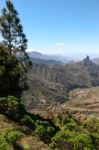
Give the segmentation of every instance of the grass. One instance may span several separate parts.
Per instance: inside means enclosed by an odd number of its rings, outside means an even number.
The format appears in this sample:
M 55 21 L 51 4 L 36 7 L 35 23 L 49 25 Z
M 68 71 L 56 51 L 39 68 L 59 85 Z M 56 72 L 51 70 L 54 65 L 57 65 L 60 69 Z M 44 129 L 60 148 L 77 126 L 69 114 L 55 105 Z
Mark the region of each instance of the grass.
M 24 125 L 20 125 L 17 123 L 9 119 L 5 116 L 1 114 L 0 115 L 0 150 L 14 150 L 15 148 L 19 150 L 21 150 L 23 147 L 23 150 L 37 149 L 44 150 L 44 149 L 49 150 L 49 147 L 35 135 L 32 130 L 31 130 L 25 126 Z

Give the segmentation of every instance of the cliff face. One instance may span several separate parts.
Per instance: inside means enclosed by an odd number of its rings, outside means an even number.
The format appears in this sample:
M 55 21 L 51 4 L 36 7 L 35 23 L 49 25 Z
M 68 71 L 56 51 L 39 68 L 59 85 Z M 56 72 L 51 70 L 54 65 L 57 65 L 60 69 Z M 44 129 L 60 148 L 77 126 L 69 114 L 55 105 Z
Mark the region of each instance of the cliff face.
M 23 96 L 23 100 L 24 100 L 23 102 L 29 111 L 36 110 L 40 111 L 41 110 L 45 110 L 54 105 L 60 104 L 67 101 L 68 99 L 68 92 L 66 88 L 65 89 L 64 85 L 57 83 L 55 83 L 39 79 L 38 79 L 34 77 L 30 79 L 29 78 L 29 83 L 30 89 L 26 92 L 25 93 Z
M 25 93 L 23 97 L 24 101 L 23 102 L 27 108 L 31 111 L 35 109 L 35 110 L 39 109 L 38 110 L 52 109 L 53 106 L 66 102 L 69 98 L 69 94 L 68 90 L 70 90 L 78 88 L 84 88 L 88 87 L 97 86 L 99 85 L 99 66 L 98 66 L 91 61 L 89 60 L 91 59 L 87 58 L 82 61 L 77 63 L 65 65 L 51 65 L 37 64 L 33 64 L 32 69 L 28 74 L 29 84 L 30 89 Z
M 39 80 L 39 78 L 42 79 L 62 84 L 66 86 L 69 84 L 74 84 L 80 86 L 88 87 L 92 86 L 96 86 L 99 85 L 99 66 L 98 66 L 91 61 L 87 58 L 85 59 L 81 62 L 76 63 L 72 64 L 68 64 L 63 66 L 64 65 L 49 65 L 37 64 L 33 64 L 33 66 L 31 72 L 29 73 L 29 77 L 31 77 L 36 76 Z
M 77 63 L 65 65 L 51 65 L 37 64 L 33 64 L 32 69 L 28 74 L 29 82 L 30 89 L 25 93 L 23 97 L 24 101 L 23 102 L 29 111 L 39 110 L 43 110 L 52 109 L 54 106 L 68 101 L 69 97 L 69 93 L 68 90 L 73 90 L 71 89 L 90 87 L 99 85 L 99 66 L 95 65 L 89 58 L 86 58 L 82 61 Z

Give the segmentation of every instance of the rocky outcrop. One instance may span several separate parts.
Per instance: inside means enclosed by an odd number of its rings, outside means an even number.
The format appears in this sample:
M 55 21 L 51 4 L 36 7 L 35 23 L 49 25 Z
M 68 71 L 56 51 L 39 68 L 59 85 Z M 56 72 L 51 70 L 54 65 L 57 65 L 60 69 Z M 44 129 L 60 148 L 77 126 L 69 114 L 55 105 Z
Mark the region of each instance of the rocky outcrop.
M 33 62 L 33 66 L 31 72 L 30 71 L 29 76 L 33 78 L 35 75 L 39 80 L 39 78 L 42 79 L 49 81 L 58 83 L 62 84 L 66 86 L 70 85 L 74 85 L 78 87 L 88 87 L 95 86 L 99 85 L 99 66 L 98 66 L 92 62 L 89 58 L 87 58 L 83 60 L 83 61 L 72 64 L 62 65 L 50 65 L 38 64 L 34 64 Z
M 29 83 L 30 89 L 28 91 L 24 93 L 23 98 L 22 104 L 23 102 L 29 111 L 36 109 L 34 110 L 43 110 L 47 109 L 52 106 L 55 105 L 60 104 L 67 101 L 68 99 L 68 92 L 66 88 L 65 89 L 64 85 L 57 83 L 55 83 L 39 79 L 35 78 L 36 77 L 30 78 L 29 76 Z
M 69 99 L 68 94 L 69 92 L 67 91 L 72 90 L 78 88 L 84 88 L 88 87 L 97 86 L 99 85 L 99 67 L 90 60 L 89 57 L 88 57 L 83 60 L 83 61 L 72 64 L 64 65 L 51 65 L 37 64 L 33 64 L 32 69 L 28 74 L 29 84 L 29 89 L 26 93 L 25 92 L 23 97 L 24 101 L 23 102 L 28 109 L 31 110 L 38 109 L 38 110 L 52 109 L 53 106 L 66 102 Z

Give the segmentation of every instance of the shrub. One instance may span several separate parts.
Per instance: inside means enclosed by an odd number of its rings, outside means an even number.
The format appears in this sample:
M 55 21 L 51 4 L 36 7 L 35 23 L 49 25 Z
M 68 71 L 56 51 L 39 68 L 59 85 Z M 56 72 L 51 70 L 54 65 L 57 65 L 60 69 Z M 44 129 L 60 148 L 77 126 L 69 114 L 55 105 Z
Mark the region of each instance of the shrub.
M 77 150 L 87 148 L 91 148 L 91 142 L 92 142 L 90 137 L 89 135 L 84 133 L 80 133 L 80 134 L 76 132 L 72 132 L 68 130 L 64 131 L 59 131 L 52 139 L 51 147 L 53 148 L 64 149 Z
M 24 134 L 22 132 L 18 131 L 5 129 L 6 130 L 3 130 L 0 136 L 0 150 L 10 150 L 13 148 L 11 147 L 15 145 L 13 144 L 17 144 L 16 143 Z
M 41 138 L 41 140 L 45 141 L 46 142 L 50 142 L 51 138 L 54 134 L 55 130 L 55 128 L 50 125 L 49 122 L 45 121 L 41 121 L 37 120 L 35 125 L 36 125 L 35 133 Z
M 86 128 L 87 128 L 89 132 L 98 132 L 99 134 L 99 119 L 93 118 L 95 117 L 91 117 L 89 118 L 83 123 L 85 127 Z
M 14 143 L 20 139 L 24 134 L 20 131 L 12 130 L 7 130 L 9 129 L 5 130 L 2 134 L 2 137 L 6 139 L 7 142 Z
M 33 129 L 35 129 L 35 123 L 33 119 L 31 119 L 31 117 L 27 115 L 24 115 L 21 120 L 21 123 L 24 124 L 29 127 Z
M 19 111 L 20 103 L 19 105 L 19 100 L 13 96 L 10 96 L 6 97 L 0 98 L 0 112 L 9 116 L 16 115 Z
M 4 137 L 0 136 L 0 150 L 10 150 L 10 149 L 9 145 Z
M 71 122 L 71 123 L 75 123 L 75 121 L 70 117 L 66 114 L 67 115 L 63 115 L 62 118 L 62 125 L 64 125 Z
M 98 150 L 99 148 L 99 133 L 92 133 L 90 134 L 92 141 L 93 147 L 97 149 Z

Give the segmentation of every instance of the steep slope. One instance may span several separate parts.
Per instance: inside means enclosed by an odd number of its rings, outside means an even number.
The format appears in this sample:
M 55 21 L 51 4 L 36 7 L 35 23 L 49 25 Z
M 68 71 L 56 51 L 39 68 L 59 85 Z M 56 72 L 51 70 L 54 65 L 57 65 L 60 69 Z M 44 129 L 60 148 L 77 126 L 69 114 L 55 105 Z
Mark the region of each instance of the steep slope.
M 27 150 L 34 150 L 38 149 L 43 150 L 50 150 L 50 148 L 42 141 L 35 135 L 34 135 L 32 130 L 31 130 L 25 126 L 20 125 L 12 120 L 9 119 L 5 116 L 1 114 L 0 115 L 0 150 L 22 150 L 20 149 Z M 14 143 L 13 141 L 14 139 Z
M 81 89 L 82 93 L 83 93 L 84 87 L 85 89 L 87 87 L 90 94 L 92 90 L 93 96 L 98 98 L 99 95 L 97 94 L 98 88 L 95 88 L 94 91 L 89 87 L 98 86 L 99 84 L 99 66 L 98 66 L 91 61 L 88 56 L 83 61 L 72 64 L 64 65 L 66 66 L 54 65 L 53 65 L 33 64 L 32 70 L 28 73 L 29 83 L 30 89 L 25 93 L 24 94 L 23 98 L 23 102 L 29 111 L 33 113 L 37 113 L 43 116 L 45 116 L 46 112 L 47 112 L 47 116 L 51 113 L 57 114 L 61 112 L 64 112 L 64 109 L 68 111 L 68 108 L 75 110 L 76 110 L 76 106 L 73 108 L 72 104 L 78 102 L 82 102 L 87 101 L 86 96 L 85 98 L 83 94 L 82 95 L 81 101 L 79 101 L 79 97 L 77 97 L 77 99 L 73 97 L 71 97 L 72 90 L 77 88 L 83 88 L 83 89 Z M 90 115 L 91 113 L 98 109 L 98 105 L 91 102 L 91 106 L 88 106 L 93 108 L 93 110 L 89 109 Z M 87 105 L 82 103 L 81 107 L 82 106 L 84 105 L 85 109 L 81 109 L 83 113 L 84 112 L 87 113 Z M 77 110 L 80 111 L 80 105 Z M 77 91 L 73 90 L 74 94 Z M 70 90 L 70 95 L 69 97 L 69 92 Z M 92 96 L 91 99 L 93 99 Z M 98 114 L 98 113 L 99 112 L 95 113 Z M 77 90 L 80 91 L 79 89 Z
M 96 64 L 99 65 L 99 58 L 95 58 L 91 60 Z
M 62 106 L 62 111 L 65 110 L 63 111 L 67 110 L 72 111 L 74 113 L 79 115 L 80 116 L 81 114 L 88 115 L 92 115 L 98 117 L 99 117 L 99 87 L 92 87 L 94 88 L 81 89 L 77 89 L 70 92 L 69 100 L 68 102 L 63 104 L 64 105 L 60 105 Z
M 69 98 L 68 96 L 69 94 L 69 90 L 72 90 L 78 88 L 86 88 L 99 85 L 99 66 L 98 66 L 91 61 L 88 56 L 83 61 L 72 64 L 69 64 L 64 66 L 56 65 L 33 64 L 32 69 L 28 74 L 29 84 L 30 89 L 26 92 L 24 94 L 22 103 L 25 104 L 25 105 L 30 112 L 39 112 L 48 110 L 56 108 L 53 106 L 56 106 L 62 103 L 66 103 Z
M 27 107 L 28 111 L 32 113 L 38 114 L 46 119 L 49 118 L 53 118 L 51 117 L 56 116 L 64 114 L 67 112 L 72 112 L 72 114 L 78 118 L 86 118 L 88 116 L 94 116 L 99 118 L 99 87 L 93 87 L 91 88 L 81 89 L 77 89 L 73 90 L 68 93 L 68 99 L 66 98 L 62 103 L 58 102 L 56 102 L 56 103 L 50 100 L 49 103 L 47 100 L 44 104 L 44 99 L 35 100 L 34 102 L 33 98 L 30 99 L 26 99 L 24 102 Z
M 40 59 L 44 61 L 45 60 L 53 60 L 57 62 L 58 61 L 64 63 L 68 63 L 74 60 L 74 59 L 67 57 L 59 55 L 51 55 L 43 54 L 39 52 L 33 51 L 29 52 L 28 53 L 29 57 L 32 59 L 36 58 L 34 59 Z M 56 63 L 55 62 L 55 64 L 56 64 Z
M 23 99 L 22 103 L 24 103 L 27 108 L 30 112 L 38 111 L 42 111 L 46 110 L 50 107 L 54 105 L 60 104 L 68 100 L 68 92 L 66 88 L 65 89 L 64 85 L 57 83 L 50 82 L 45 80 L 42 80 L 42 79 L 31 76 L 29 76 L 29 83 L 30 89 L 26 92 L 24 94 L 22 99 Z
M 53 82 L 59 83 L 64 85 L 70 89 L 73 89 L 78 88 L 95 86 L 99 85 L 99 66 L 95 64 L 87 57 L 83 61 L 72 64 L 64 65 L 66 66 L 54 65 L 49 65 L 37 64 L 33 64 L 33 66 L 31 72 L 30 71 L 29 75 L 34 78 L 35 75 L 39 80 L 39 78 L 42 79 L 47 80 Z
M 46 59 L 35 58 L 31 58 L 32 63 L 43 64 L 58 64 L 62 65 L 64 63 L 60 61 L 58 61 L 51 59 L 46 60 Z

